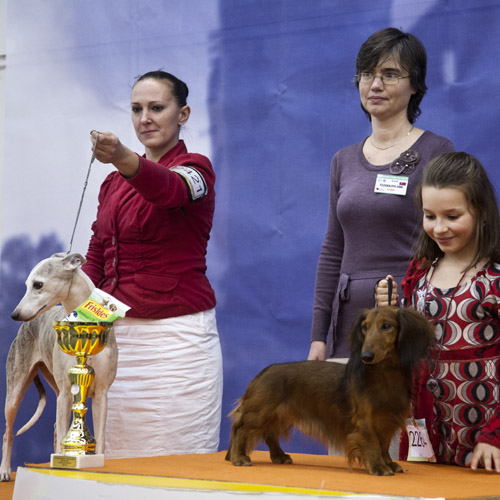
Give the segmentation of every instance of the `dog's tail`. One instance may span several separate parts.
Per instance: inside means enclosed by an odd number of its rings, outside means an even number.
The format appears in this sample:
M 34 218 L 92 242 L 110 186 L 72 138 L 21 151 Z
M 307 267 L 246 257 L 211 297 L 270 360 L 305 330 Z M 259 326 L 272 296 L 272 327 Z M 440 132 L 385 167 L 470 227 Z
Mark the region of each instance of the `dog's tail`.
M 39 396 L 39 400 L 38 405 L 34 414 L 30 419 L 16 434 L 16 436 L 22 434 L 34 425 L 37 421 L 41 415 L 46 405 L 47 396 L 46 391 L 44 387 L 38 374 L 34 377 L 33 381 L 37 389 Z

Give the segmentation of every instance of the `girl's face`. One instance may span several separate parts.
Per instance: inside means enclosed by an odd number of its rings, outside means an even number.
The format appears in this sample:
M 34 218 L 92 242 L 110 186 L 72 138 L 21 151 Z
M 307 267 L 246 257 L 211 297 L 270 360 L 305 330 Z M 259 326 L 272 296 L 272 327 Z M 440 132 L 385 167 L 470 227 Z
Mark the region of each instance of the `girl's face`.
M 412 94 L 416 93 L 412 86 L 409 78 L 401 78 L 398 83 L 392 85 L 384 84 L 379 76 L 385 75 L 408 76 L 408 72 L 404 71 L 394 57 L 391 56 L 380 60 L 376 68 L 368 71 L 376 76 L 370 84 L 359 83 L 359 88 L 361 103 L 366 110 L 374 117 L 380 120 L 388 119 L 401 114 L 406 115 L 409 102 Z
M 474 239 L 475 233 L 476 217 L 473 211 L 469 206 L 465 196 L 461 190 L 454 188 L 437 188 L 425 185 L 422 189 L 423 223 L 423 228 L 430 238 L 435 241 L 443 253 L 470 262 L 475 254 L 475 243 Z
M 138 139 L 145 146 L 147 159 L 158 160 L 179 141 L 179 135 L 180 127 L 187 122 L 190 112 L 189 106 L 179 107 L 169 83 L 150 78 L 137 82 L 132 91 L 131 98 L 132 121 Z

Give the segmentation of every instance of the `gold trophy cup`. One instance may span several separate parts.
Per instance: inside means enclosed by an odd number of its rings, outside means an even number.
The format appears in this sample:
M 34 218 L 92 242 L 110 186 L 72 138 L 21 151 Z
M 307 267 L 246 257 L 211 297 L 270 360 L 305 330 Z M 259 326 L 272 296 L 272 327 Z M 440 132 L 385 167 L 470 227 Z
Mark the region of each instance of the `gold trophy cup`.
M 61 454 L 51 454 L 51 467 L 74 469 L 100 467 L 104 466 L 104 454 L 96 454 L 96 441 L 88 429 L 85 418 L 88 409 L 86 405 L 88 390 L 94 379 L 94 369 L 86 363 L 88 356 L 97 354 L 105 348 L 112 323 L 101 322 L 55 321 L 53 326 L 57 334 L 57 343 L 61 350 L 69 355 L 75 355 L 78 362 L 68 370 L 68 376 L 70 381 L 73 398 L 72 413 L 73 413 L 72 422 L 67 433 L 61 442 Z

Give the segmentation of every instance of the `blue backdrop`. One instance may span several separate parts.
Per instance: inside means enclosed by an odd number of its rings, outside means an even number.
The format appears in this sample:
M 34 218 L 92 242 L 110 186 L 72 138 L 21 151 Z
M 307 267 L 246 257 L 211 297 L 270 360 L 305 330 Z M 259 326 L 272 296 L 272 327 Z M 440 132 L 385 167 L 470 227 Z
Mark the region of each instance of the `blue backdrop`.
M 500 5 L 498 1 L 418 0 L 395 1 L 327 0 L 290 1 L 286 0 L 155 1 L 65 2 L 55 0 L 44 5 L 43 19 L 36 0 L 9 1 L 7 72 L 6 150 L 4 155 L 0 321 L 4 341 L 0 346 L 2 363 L 18 326 L 8 316 L 23 294 L 25 277 L 36 262 L 67 245 L 89 157 L 88 132 L 92 127 L 117 131 L 125 142 L 136 147 L 128 114 L 129 86 L 137 74 L 162 67 L 184 79 L 191 88 L 193 115 L 185 139 L 190 149 L 211 156 L 217 176 L 217 207 L 208 257 L 209 275 L 218 297 L 217 315 L 223 351 L 225 380 L 220 450 L 227 449 L 230 423 L 225 417 L 252 377 L 269 363 L 305 359 L 308 352 L 316 265 L 326 225 L 330 159 L 339 148 L 357 142 L 370 133 L 370 124 L 361 110 L 353 79 L 357 50 L 371 32 L 392 25 L 417 35 L 428 49 L 428 90 L 417 125 L 452 139 L 457 149 L 472 153 L 482 161 L 498 189 L 500 182 L 496 149 L 499 114 L 497 51 L 500 40 Z M 13 465 L 49 460 L 56 401 L 51 393 L 43 418 L 35 427 L 14 441 Z M 101 169 L 92 176 L 75 250 L 85 253 L 100 178 L 110 170 Z M 286 449 L 293 452 L 324 452 L 323 448 L 296 436 Z M 29 418 L 37 402 L 32 390 L 21 406 L 16 429 Z M 66 199 L 65 210 L 49 201 L 59 195 Z M 42 34 L 31 34 L 30 26 L 42 27 Z M 4 398 L 5 384 L 1 381 L 0 396 Z M 19 169 L 30 174 L 21 180 Z

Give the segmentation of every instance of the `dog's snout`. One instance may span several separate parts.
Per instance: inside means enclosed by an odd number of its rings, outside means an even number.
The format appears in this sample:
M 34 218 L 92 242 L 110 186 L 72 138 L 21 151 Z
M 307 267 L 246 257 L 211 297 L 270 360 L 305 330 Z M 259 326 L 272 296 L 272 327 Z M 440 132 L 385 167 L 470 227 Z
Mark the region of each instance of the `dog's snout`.
M 375 357 L 374 353 L 369 351 L 366 351 L 361 353 L 361 359 L 363 363 L 372 363 Z
M 19 312 L 16 310 L 14 310 L 11 314 L 11 318 L 16 321 L 19 321 Z

